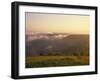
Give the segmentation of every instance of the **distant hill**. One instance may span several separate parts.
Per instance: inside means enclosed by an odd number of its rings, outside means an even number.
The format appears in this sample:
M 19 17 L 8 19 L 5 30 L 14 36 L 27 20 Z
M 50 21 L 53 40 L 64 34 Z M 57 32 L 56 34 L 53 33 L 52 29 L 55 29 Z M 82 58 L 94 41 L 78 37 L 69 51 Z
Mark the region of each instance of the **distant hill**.
M 55 34 L 51 33 L 53 34 L 39 34 L 31 35 L 31 39 L 29 41 L 29 37 L 27 34 L 26 39 L 26 56 L 30 56 L 45 55 L 78 55 L 76 54 L 81 55 L 88 55 L 89 53 L 89 35 L 73 34 L 74 35 L 66 34 L 63 33 L 62 35 L 61 33 Z

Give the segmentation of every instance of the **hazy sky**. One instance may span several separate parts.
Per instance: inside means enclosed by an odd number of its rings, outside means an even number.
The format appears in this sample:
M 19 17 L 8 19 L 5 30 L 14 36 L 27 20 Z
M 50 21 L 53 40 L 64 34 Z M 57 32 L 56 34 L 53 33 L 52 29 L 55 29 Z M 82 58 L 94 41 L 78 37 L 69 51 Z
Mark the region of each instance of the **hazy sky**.
M 47 32 L 62 33 L 66 33 L 81 34 L 88 34 L 89 32 L 89 16 L 77 15 L 69 15 L 65 14 L 67 15 L 61 14 L 53 14 L 37 13 L 26 13 L 26 32 Z

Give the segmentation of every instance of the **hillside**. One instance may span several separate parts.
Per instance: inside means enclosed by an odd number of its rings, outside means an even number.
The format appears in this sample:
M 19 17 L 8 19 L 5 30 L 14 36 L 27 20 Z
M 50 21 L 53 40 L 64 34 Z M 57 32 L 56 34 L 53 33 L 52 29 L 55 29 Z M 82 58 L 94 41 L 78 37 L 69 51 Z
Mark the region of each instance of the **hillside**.
M 78 55 L 76 54 L 81 55 L 88 55 L 89 53 L 89 35 L 82 35 L 76 34 L 78 35 L 74 34 L 76 35 L 61 34 L 38 34 L 39 35 L 35 34 L 37 35 L 32 35 L 31 38 L 30 42 L 29 40 L 29 36 L 26 37 L 26 56 L 36 56 L 41 55 L 39 56 L 44 55 Z

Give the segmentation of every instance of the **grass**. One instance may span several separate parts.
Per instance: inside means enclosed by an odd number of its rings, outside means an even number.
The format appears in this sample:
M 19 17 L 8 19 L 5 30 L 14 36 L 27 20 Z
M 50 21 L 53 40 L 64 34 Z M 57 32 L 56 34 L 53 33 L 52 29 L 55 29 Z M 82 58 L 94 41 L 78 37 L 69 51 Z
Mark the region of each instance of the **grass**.
M 26 68 L 30 68 L 43 67 L 51 67 L 64 66 L 76 66 L 85 65 L 89 65 L 89 56 L 34 56 L 30 57 L 26 57 L 26 65 L 25 63 L 26 67 Z

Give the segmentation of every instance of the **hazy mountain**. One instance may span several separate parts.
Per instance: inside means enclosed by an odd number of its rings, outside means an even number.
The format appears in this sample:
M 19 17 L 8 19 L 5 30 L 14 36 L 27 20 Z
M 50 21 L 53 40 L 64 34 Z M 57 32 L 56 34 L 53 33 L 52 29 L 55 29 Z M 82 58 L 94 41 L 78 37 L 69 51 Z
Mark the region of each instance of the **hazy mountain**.
M 63 33 L 35 33 L 33 34 L 27 34 L 26 37 L 26 54 L 27 56 L 40 55 L 46 55 L 50 54 L 48 55 L 53 54 L 51 55 L 55 54 L 54 55 L 56 54 L 61 55 L 61 54 L 64 55 L 79 54 L 85 54 L 83 55 L 87 54 L 86 55 L 90 53 L 88 53 L 89 51 L 89 35 L 74 34 L 74 35 Z
M 36 33 L 26 34 L 26 41 L 30 41 L 38 39 L 51 39 L 49 40 L 58 39 L 63 39 L 61 38 L 66 37 L 70 34 L 62 33 L 52 33 L 48 32 L 50 33 Z

